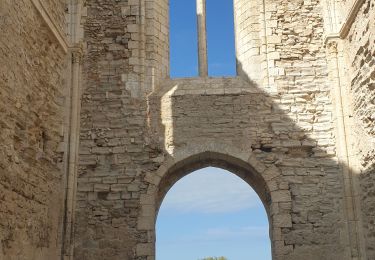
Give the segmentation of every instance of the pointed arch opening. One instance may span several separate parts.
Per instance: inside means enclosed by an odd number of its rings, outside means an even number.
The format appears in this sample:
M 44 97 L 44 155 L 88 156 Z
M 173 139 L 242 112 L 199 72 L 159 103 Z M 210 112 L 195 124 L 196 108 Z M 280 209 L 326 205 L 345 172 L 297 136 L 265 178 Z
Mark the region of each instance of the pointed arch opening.
M 138 244 L 136 252 L 137 256 L 146 256 L 150 259 L 155 259 L 155 251 L 156 221 L 160 207 L 167 193 L 175 183 L 187 175 L 199 169 L 205 168 L 210 166 L 227 170 L 241 178 L 245 182 L 250 185 L 258 196 L 262 203 L 266 212 L 269 225 L 269 236 L 271 244 L 272 259 L 283 256 L 292 249 L 287 243 L 286 239 L 282 232 L 283 229 L 289 230 L 293 227 L 291 207 L 292 198 L 288 186 L 282 182 L 282 172 L 277 166 L 269 164 L 265 164 L 259 160 L 255 154 L 240 150 L 233 146 L 227 144 L 213 143 L 208 144 L 192 144 L 185 148 L 174 152 L 172 156 L 167 155 L 164 159 L 164 161 L 156 171 L 147 173 L 144 177 L 144 181 L 148 184 L 145 193 L 140 196 L 141 209 L 137 222 L 137 230 L 145 232 L 146 238 L 145 243 Z
M 254 190 L 241 178 L 224 169 L 213 167 L 206 167 L 190 173 L 175 183 L 164 198 L 157 217 L 156 228 L 156 259 L 168 260 L 173 259 L 202 259 L 206 257 L 225 257 L 225 259 L 248 259 L 271 260 L 271 248 L 269 234 L 269 223 L 266 211 L 262 202 Z
M 172 165 L 163 175 L 157 188 L 156 211 L 158 211 L 163 200 L 167 193 L 174 184 L 185 176 L 197 170 L 208 167 L 214 167 L 226 170 L 236 175 L 251 186 L 257 194 L 261 200 L 269 217 L 270 217 L 271 193 L 267 184 L 263 176 L 248 163 L 242 160 L 227 154 L 224 154 L 212 152 L 204 152 L 202 153 L 188 157 Z
M 280 176 L 280 172 L 273 166 L 266 166 L 259 162 L 254 155 L 238 150 L 231 146 L 221 147 L 218 143 L 212 151 L 208 151 L 202 146 L 197 146 L 192 150 L 188 149 L 175 153 L 173 157 L 166 157 L 164 163 L 158 168 L 157 172 L 146 174 L 145 179 L 150 184 L 145 195 L 141 196 L 142 209 L 141 210 L 141 215 L 138 221 L 138 228 L 148 232 L 150 240 L 147 244 L 143 244 L 139 249 L 147 248 L 151 251 L 144 251 L 145 255 L 149 256 L 154 260 L 156 250 L 155 246 L 156 228 L 156 220 L 161 205 L 168 191 L 181 179 L 185 176 L 197 170 L 208 167 L 214 167 L 226 170 L 236 175 L 251 187 L 258 196 L 265 210 L 269 225 L 269 238 L 271 242 L 271 247 L 272 257 L 280 253 L 275 251 L 275 239 L 279 239 L 280 227 L 290 226 L 290 216 L 288 216 L 287 221 L 279 221 L 285 214 L 279 216 L 280 212 L 274 212 L 273 209 L 277 204 L 277 198 L 275 205 L 274 200 L 274 191 L 272 183 Z M 224 154 L 215 150 L 224 151 Z M 202 147 L 203 151 L 199 151 Z M 228 155 L 235 154 L 235 156 Z

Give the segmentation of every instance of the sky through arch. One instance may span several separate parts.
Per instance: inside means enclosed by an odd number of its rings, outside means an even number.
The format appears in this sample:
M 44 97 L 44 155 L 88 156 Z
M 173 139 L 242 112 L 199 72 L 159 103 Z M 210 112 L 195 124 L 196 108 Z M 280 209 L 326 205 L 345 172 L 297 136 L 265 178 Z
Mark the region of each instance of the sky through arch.
M 262 203 L 258 196 L 250 186 L 237 176 L 223 169 L 209 167 L 191 173 L 176 183 L 167 194 L 162 204 L 158 215 L 156 229 L 157 234 L 156 249 L 156 260 L 196 260 L 208 256 L 225 256 L 230 260 L 246 260 L 250 259 L 265 260 L 271 260 L 271 251 L 268 233 L 268 221 L 266 212 Z

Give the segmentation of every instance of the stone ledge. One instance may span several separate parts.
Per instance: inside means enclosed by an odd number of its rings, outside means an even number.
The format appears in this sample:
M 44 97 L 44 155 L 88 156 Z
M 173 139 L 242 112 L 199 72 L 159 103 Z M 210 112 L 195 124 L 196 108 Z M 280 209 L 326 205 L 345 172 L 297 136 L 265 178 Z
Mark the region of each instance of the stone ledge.
M 251 93 L 258 94 L 265 93 L 257 86 L 251 82 L 247 82 L 240 77 L 219 77 L 215 78 L 207 77 L 195 77 L 197 78 L 168 79 L 163 82 L 150 96 L 171 96 L 194 95 L 229 95 L 247 93 Z

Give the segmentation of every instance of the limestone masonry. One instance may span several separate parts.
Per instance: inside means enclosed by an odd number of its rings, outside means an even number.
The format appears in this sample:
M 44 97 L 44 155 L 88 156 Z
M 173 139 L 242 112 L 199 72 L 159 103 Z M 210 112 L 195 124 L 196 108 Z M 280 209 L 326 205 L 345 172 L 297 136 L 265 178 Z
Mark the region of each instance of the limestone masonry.
M 176 79 L 169 78 L 169 1 L 161 0 L 0 0 L 0 260 L 155 260 L 155 220 L 163 198 L 176 181 L 195 170 L 208 166 L 216 166 L 229 170 L 243 179 L 258 193 L 268 214 L 273 260 L 375 260 L 375 0 L 234 0 L 237 77 L 207 77 L 207 58 L 205 18 L 205 0 L 197 0 L 199 42 L 193 42 L 198 48 L 200 77 Z

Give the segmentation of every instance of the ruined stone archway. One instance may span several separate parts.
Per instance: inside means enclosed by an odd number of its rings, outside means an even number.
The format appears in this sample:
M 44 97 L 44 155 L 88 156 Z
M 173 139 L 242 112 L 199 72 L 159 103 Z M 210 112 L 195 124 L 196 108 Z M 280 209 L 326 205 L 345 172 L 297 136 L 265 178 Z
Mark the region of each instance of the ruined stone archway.
M 168 157 L 158 170 L 156 175 L 155 173 L 146 174 L 145 181 L 149 183 L 147 194 L 141 195 L 141 212 L 138 221 L 138 229 L 147 232 L 150 240 L 144 244 L 138 244 L 136 253 L 137 257 L 146 256 L 153 260 L 155 256 L 155 228 L 156 218 L 161 204 L 165 196 L 171 187 L 180 179 L 196 170 L 210 166 L 221 168 L 231 172 L 239 177 L 253 188 L 261 200 L 267 212 L 270 230 L 269 230 L 273 257 L 282 254 L 283 247 L 277 246 L 280 242 L 280 232 L 282 227 L 291 227 L 291 213 L 284 211 L 277 212 L 273 210 L 276 204 L 291 201 L 291 196 L 289 191 L 275 188 L 275 184 L 280 174 L 276 167 L 267 167 L 256 160 L 254 155 L 242 151 L 233 147 L 229 147 L 222 144 L 212 144 L 210 148 L 199 145 L 191 145 L 191 149 L 187 149 L 183 151 L 177 151 L 175 157 Z
M 210 166 L 227 170 L 238 176 L 253 188 L 261 199 L 266 209 L 268 216 L 270 215 L 270 211 L 271 197 L 269 187 L 263 176 L 259 173 L 247 162 L 233 156 L 225 154 L 213 152 L 203 152 L 203 153 L 191 156 L 171 166 L 164 174 L 161 179 L 157 189 L 156 200 L 156 210 L 158 211 L 165 196 L 172 186 L 178 181 L 187 175 L 197 170 Z

